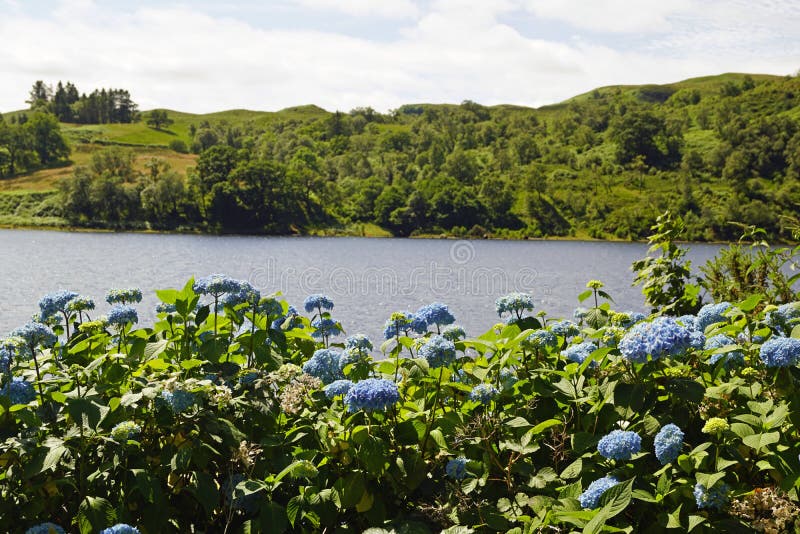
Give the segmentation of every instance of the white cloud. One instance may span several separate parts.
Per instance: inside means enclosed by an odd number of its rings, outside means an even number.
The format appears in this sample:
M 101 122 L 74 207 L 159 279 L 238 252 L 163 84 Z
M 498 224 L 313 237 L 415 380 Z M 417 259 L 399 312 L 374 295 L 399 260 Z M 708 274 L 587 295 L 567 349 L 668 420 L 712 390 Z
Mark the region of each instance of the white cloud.
M 602 32 L 665 32 L 671 29 L 670 17 L 676 14 L 687 12 L 694 3 L 690 0 L 569 0 L 522 0 L 522 7 L 541 17 L 565 22 L 575 27 Z
M 127 88 L 143 109 L 161 107 L 200 112 L 237 108 L 268 110 L 313 103 L 329 109 L 347 110 L 364 105 L 385 111 L 412 102 L 458 102 L 468 99 L 487 104 L 511 103 L 537 106 L 558 101 L 601 85 L 628 83 L 660 83 L 732 70 L 784 74 L 798 70 L 797 38 L 791 31 L 797 19 L 780 22 L 776 8 L 763 7 L 748 17 L 740 16 L 746 4 L 733 0 L 741 11 L 723 12 L 721 0 L 708 3 L 706 18 L 696 20 L 662 10 L 660 15 L 672 28 L 642 40 L 644 46 L 623 48 L 595 39 L 548 39 L 532 37 L 501 21 L 520 9 L 519 0 L 437 0 L 418 12 L 393 39 L 376 40 L 321 31 L 259 28 L 245 20 L 228 17 L 216 18 L 186 7 L 153 7 L 114 12 L 88 0 L 70 0 L 49 16 L 31 16 L 7 9 L 0 15 L 0 34 L 9 45 L 0 48 L 0 111 L 23 108 L 28 89 L 35 80 L 72 80 L 83 90 L 109 86 Z M 770 23 L 776 29 L 770 33 L 762 30 Z M 749 21 L 754 21 L 751 32 L 744 31 Z
M 413 18 L 419 14 L 419 10 L 415 3 L 410 0 L 293 0 L 299 4 L 307 8 L 341 12 L 353 16 L 373 16 L 394 19 Z

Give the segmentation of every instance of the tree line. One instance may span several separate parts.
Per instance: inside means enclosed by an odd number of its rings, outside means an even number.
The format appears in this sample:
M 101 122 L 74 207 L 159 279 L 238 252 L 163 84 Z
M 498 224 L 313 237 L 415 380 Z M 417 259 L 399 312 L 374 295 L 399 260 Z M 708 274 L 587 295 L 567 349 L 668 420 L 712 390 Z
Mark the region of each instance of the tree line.
M 35 82 L 29 94 L 27 102 L 32 110 L 49 112 L 54 114 L 60 122 L 87 124 L 130 123 L 139 120 L 138 106 L 132 99 L 128 90 L 109 88 L 96 89 L 88 94 L 79 92 L 75 85 L 69 81 L 64 84 L 59 80 L 55 89 L 40 80 Z
M 70 154 L 70 147 L 61 132 L 59 123 L 54 114 L 36 111 L 30 115 L 21 115 L 19 119 L 7 122 L 0 114 L 0 179 L 66 161 Z

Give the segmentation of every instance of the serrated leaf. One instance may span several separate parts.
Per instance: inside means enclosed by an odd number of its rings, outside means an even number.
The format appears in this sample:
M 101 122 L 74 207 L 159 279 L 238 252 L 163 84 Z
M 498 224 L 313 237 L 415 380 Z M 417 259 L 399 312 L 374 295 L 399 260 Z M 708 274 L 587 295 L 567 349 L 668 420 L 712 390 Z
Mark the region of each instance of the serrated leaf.
M 780 434 L 777 432 L 770 432 L 768 433 L 763 433 L 746 436 L 741 440 L 745 445 L 757 451 L 757 452 L 767 447 L 772 444 L 777 443 L 780 439 Z

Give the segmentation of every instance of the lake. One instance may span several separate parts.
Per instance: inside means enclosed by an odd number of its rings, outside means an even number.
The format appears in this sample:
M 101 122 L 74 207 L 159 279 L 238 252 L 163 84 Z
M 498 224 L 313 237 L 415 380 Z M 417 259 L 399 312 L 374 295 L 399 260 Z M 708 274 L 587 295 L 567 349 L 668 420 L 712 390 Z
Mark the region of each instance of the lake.
M 333 317 L 340 320 L 347 333 L 365 333 L 379 342 L 384 323 L 393 311 L 413 310 L 434 300 L 446 303 L 469 335 L 479 335 L 497 321 L 494 299 L 512 291 L 531 292 L 538 309 L 547 311 L 550 316 L 570 317 L 588 280 L 601 279 L 616 302 L 615 309 L 644 311 L 640 288 L 631 286 L 633 276 L 629 265 L 646 254 L 647 245 L 639 243 L 560 241 L 525 241 L 279 237 L 170 235 L 149 234 L 0 230 L 3 275 L 0 281 L 0 336 L 24 323 L 38 310 L 37 301 L 47 292 L 66 288 L 96 299 L 98 316 L 109 309 L 103 298 L 110 287 L 141 287 L 145 297 L 139 306 L 140 324 L 151 322 L 157 302 L 154 289 L 182 287 L 189 277 L 220 273 L 248 281 L 265 294 L 279 291 L 300 310 L 306 294 L 325 293 L 334 300 Z M 719 245 L 693 244 L 689 254 L 695 270 L 717 252 Z

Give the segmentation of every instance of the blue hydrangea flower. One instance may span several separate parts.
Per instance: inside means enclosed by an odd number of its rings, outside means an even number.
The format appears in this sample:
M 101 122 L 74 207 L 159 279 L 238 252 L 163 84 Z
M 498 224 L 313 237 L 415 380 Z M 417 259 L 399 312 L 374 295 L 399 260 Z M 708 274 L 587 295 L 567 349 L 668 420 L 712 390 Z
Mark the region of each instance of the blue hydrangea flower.
M 740 351 L 732 351 L 725 353 L 718 353 L 711 355 L 708 361 L 708 365 L 714 365 L 722 359 L 726 368 L 737 364 L 744 364 L 744 354 Z M 707 339 L 704 347 L 707 351 L 738 344 L 733 338 L 723 334 L 719 334 Z
M 526 339 L 525 343 L 535 348 L 540 349 L 555 348 L 558 344 L 557 335 L 548 330 L 541 329 L 533 331 Z
M 127 288 L 123 289 L 111 289 L 107 292 L 106 301 L 110 304 L 132 304 L 141 302 L 142 298 L 142 291 L 138 288 Z
M 450 341 L 455 342 L 466 338 L 466 333 L 463 327 L 458 325 L 449 325 L 441 331 L 441 336 Z
M 321 339 L 328 337 L 336 336 L 342 333 L 339 323 L 335 320 L 330 318 L 315 319 L 311 325 L 315 330 L 310 334 L 317 339 Z
M 193 291 L 198 294 L 209 295 L 218 298 L 227 293 L 237 293 L 241 290 L 240 282 L 223 274 L 211 274 L 211 275 L 198 279 L 193 283 Z
M 258 300 L 257 312 L 270 317 L 276 317 L 281 316 L 284 314 L 281 302 L 275 298 L 271 297 L 265 297 Z M 293 307 L 289 307 L 292 311 Z
M 331 310 L 334 306 L 333 301 L 328 296 L 321 294 L 312 294 L 307 297 L 304 302 L 304 308 L 307 314 L 320 309 L 327 310 Z
M 95 309 L 95 304 L 94 300 L 88 297 L 79 295 L 72 299 L 67 303 L 66 310 L 68 312 L 81 312 Z
M 450 459 L 446 465 L 445 470 L 448 477 L 454 480 L 463 480 L 466 476 L 466 466 L 468 461 L 465 457 L 461 456 L 459 457 Z
M 34 526 L 25 531 L 25 534 L 65 534 L 64 529 L 58 525 L 51 522 L 45 522 Z
M 696 329 L 704 333 L 707 327 L 713 324 L 723 322 L 727 322 L 727 318 L 724 316 L 724 312 L 730 308 L 731 305 L 728 301 L 715 304 L 707 304 L 701 308 L 697 315 L 696 324 Z
M 684 434 L 678 426 L 673 424 L 667 424 L 661 428 L 654 440 L 656 457 L 663 466 L 676 460 L 680 453 L 683 445 Z
M 156 307 L 156 313 L 161 313 L 168 314 L 176 312 L 176 304 L 160 303 Z
M 557 335 L 566 339 L 572 336 L 578 335 L 580 331 L 578 325 L 571 321 L 567 320 L 555 322 L 549 325 L 551 332 Z
M 7 382 L 0 390 L 0 394 L 9 398 L 12 405 L 19 404 L 27 404 L 35 399 L 36 396 L 34 390 L 33 385 L 21 377 L 14 377 L 13 380 Z
M 434 326 L 432 325 L 443 326 L 454 323 L 455 319 L 445 304 L 437 302 L 422 306 L 415 314 L 420 320 L 425 322 L 426 326 Z
M 763 344 L 760 349 L 760 358 L 767 367 L 786 367 L 796 365 L 800 359 L 800 339 L 783 337 L 772 337 Z
M 677 318 L 676 321 L 679 324 L 691 330 L 697 330 L 697 317 L 694 315 L 684 315 Z M 702 333 L 704 330 L 698 330 Z
M 110 309 L 107 316 L 107 320 L 109 325 L 123 326 L 129 324 L 134 324 L 138 322 L 138 315 L 136 309 L 131 306 L 122 304 L 115 304 Z
M 165 404 L 169 407 L 174 414 L 182 413 L 192 406 L 195 402 L 195 397 L 192 393 L 179 389 L 173 391 L 163 390 L 160 397 Z
M 645 363 L 649 355 L 654 360 L 667 356 L 676 356 L 682 354 L 691 344 L 691 332 L 686 328 L 678 324 L 672 317 L 660 317 L 650 322 L 641 322 L 632 327 L 619 343 L 620 352 L 629 360 L 638 363 Z
M 718 481 L 712 488 L 708 488 L 697 482 L 693 492 L 696 502 L 698 509 L 710 509 L 719 511 L 727 504 L 728 500 L 729 485 Z
M 705 346 L 706 342 L 706 338 L 704 333 L 698 330 L 690 330 L 689 346 L 694 349 L 698 350 L 702 350 Z
M 561 354 L 571 361 L 581 364 L 599 347 L 594 343 L 589 341 L 567 347 Z M 594 361 L 589 365 L 596 366 L 598 362 Z
M 66 312 L 68 303 L 74 298 L 78 296 L 78 293 L 71 291 L 62 290 L 48 294 L 41 298 L 38 304 L 41 312 L 40 316 L 43 321 L 60 313 Z
M 516 315 L 520 315 L 525 311 L 533 310 L 534 305 L 532 296 L 528 294 L 515 292 L 496 299 L 496 310 L 499 316 L 501 316 L 505 313 L 512 313 Z
M 346 339 L 345 344 L 345 349 L 357 349 L 361 351 L 369 351 L 373 349 L 373 344 L 366 335 L 362 334 L 357 334 L 350 336 Z
M 325 384 L 329 384 L 336 380 L 344 379 L 340 366 L 341 353 L 332 349 L 321 349 L 316 351 L 310 359 L 303 364 L 302 368 L 305 373 L 320 379 Z
M 767 324 L 773 328 L 782 335 L 786 335 L 795 325 L 800 324 L 800 302 L 791 302 L 780 306 L 767 314 L 765 319 Z
M 342 396 L 347 394 L 354 384 L 352 381 L 345 379 L 340 379 L 333 382 L 324 387 L 323 391 L 328 399 L 332 399 L 337 396 Z
M 470 400 L 478 402 L 485 405 L 489 403 L 498 393 L 497 389 L 491 384 L 482 383 L 473 387 L 469 395 Z
M 454 343 L 438 335 L 434 335 L 420 348 L 419 353 L 420 357 L 425 358 L 431 368 L 436 368 L 449 366 L 456 359 L 456 351 Z
M 350 412 L 355 412 L 360 410 L 371 411 L 383 411 L 393 406 L 399 401 L 400 395 L 396 384 L 390 380 L 369 378 L 356 383 L 348 392 L 345 397 L 344 401 L 347 405 Z
M 30 349 L 25 345 L 26 341 L 22 338 L 17 336 L 0 339 L 0 374 L 7 374 L 11 372 L 11 368 L 15 359 L 23 356 L 28 357 L 27 353 Z
M 632 456 L 641 450 L 641 438 L 636 432 L 619 430 L 614 430 L 599 440 L 597 447 L 598 452 L 605 458 L 617 460 L 629 460 Z
M 41 323 L 31 322 L 12 331 L 11 336 L 23 338 L 28 346 L 37 346 L 41 345 L 47 347 L 53 346 L 57 341 L 57 337 L 49 327 Z
M 632 326 L 637 323 L 646 319 L 646 317 L 643 313 L 631 311 L 625 311 L 627 312 L 616 313 L 612 315 L 612 321 L 613 323 L 623 327 L 628 328 Z
M 615 485 L 619 484 L 619 480 L 612 476 L 606 476 L 606 477 L 593 481 L 585 491 L 580 495 L 578 499 L 582 507 L 588 509 L 596 508 L 603 493 Z
M 238 287 L 237 291 L 228 292 L 221 299 L 223 306 L 229 306 L 234 307 L 240 304 L 245 303 L 253 304 L 258 303 L 261 299 L 260 292 L 252 286 L 249 282 L 241 280 L 237 281 Z
M 346 348 L 342 353 L 339 362 L 339 366 L 342 371 L 348 365 L 357 363 L 366 360 L 368 356 L 368 353 L 359 349 L 355 348 Z
M 384 329 L 384 338 L 387 340 L 400 335 L 408 336 L 410 332 L 421 334 L 427 331 L 427 323 L 409 312 L 395 312 L 392 316 L 385 324 Z
M 110 434 L 112 438 L 119 443 L 125 443 L 129 440 L 136 440 L 139 436 L 141 432 L 141 426 L 132 421 L 125 421 L 118 424 L 113 427 Z
M 140 534 L 140 531 L 136 528 L 130 525 L 122 523 L 118 523 L 101 531 L 100 534 Z
M 589 311 L 587 308 L 583 307 L 577 307 L 573 312 L 573 319 L 576 321 L 581 322 L 588 315 Z
M 517 370 L 513 367 L 501 369 L 500 374 L 499 372 L 500 383 L 503 389 L 506 390 L 512 388 L 514 384 L 518 381 Z

